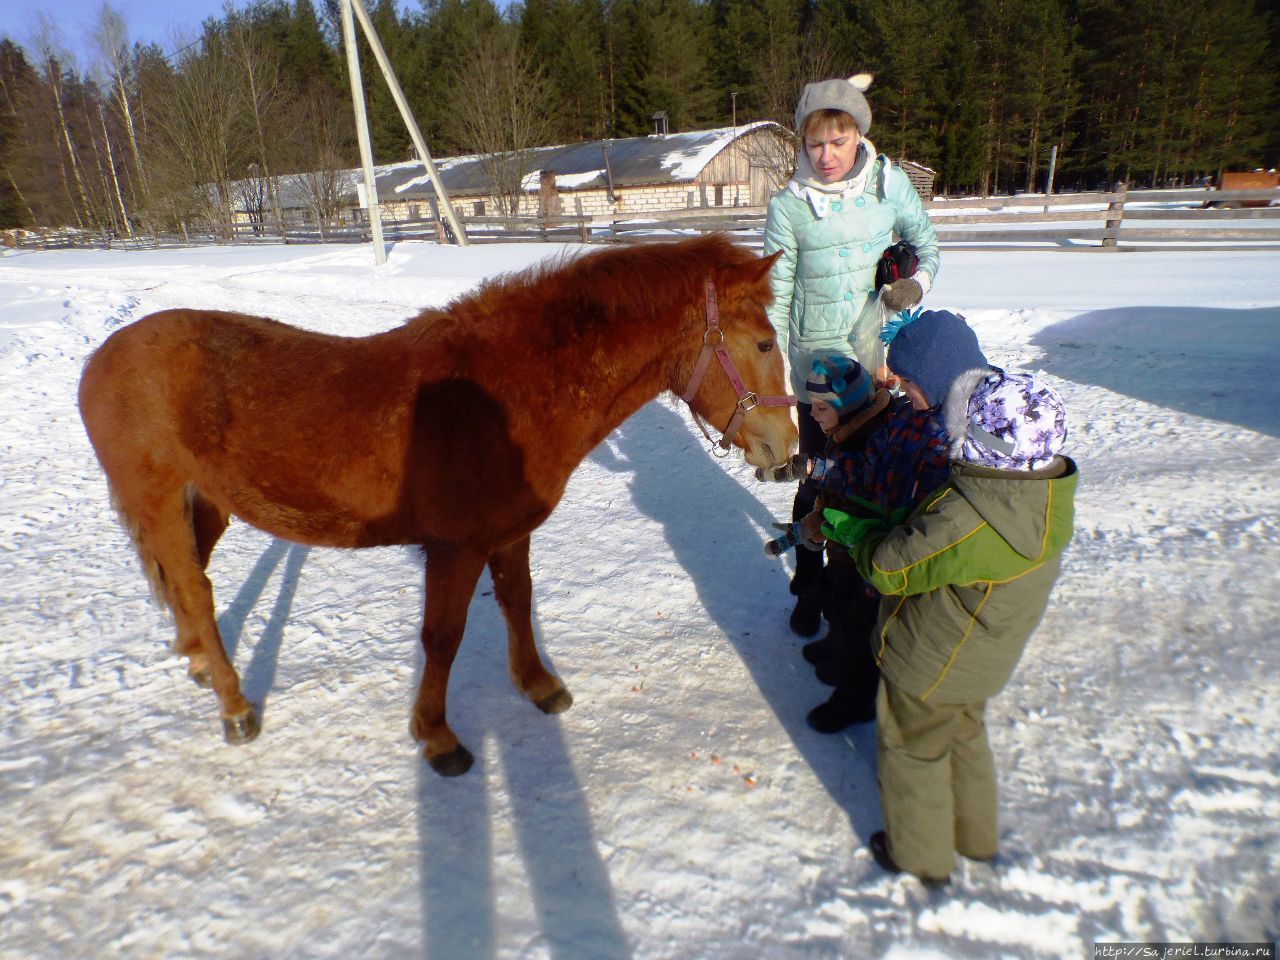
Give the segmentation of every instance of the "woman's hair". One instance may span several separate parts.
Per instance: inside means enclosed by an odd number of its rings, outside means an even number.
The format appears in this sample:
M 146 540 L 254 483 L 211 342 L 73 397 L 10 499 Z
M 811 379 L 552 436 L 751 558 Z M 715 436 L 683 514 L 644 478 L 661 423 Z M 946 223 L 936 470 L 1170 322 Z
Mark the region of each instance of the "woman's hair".
M 857 127 L 853 117 L 843 110 L 825 108 L 816 110 L 805 117 L 801 132 L 801 137 L 808 137 L 812 131 L 829 126 L 834 128 L 837 133 L 844 133 Z

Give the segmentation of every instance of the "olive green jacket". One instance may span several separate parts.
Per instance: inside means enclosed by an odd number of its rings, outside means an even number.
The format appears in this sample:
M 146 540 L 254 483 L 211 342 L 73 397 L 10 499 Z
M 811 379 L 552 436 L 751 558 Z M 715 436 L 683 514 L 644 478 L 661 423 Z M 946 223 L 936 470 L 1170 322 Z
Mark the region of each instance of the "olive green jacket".
M 941 703 L 967 703 L 988 699 L 1005 685 L 1046 608 L 1054 581 L 1060 572 L 1060 557 L 1072 535 L 1074 494 L 1078 476 L 1075 463 L 1059 457 L 1051 466 L 1035 472 L 1002 471 L 954 461 L 948 483 L 924 500 L 904 525 L 861 541 L 851 549 L 860 573 L 883 597 L 872 643 L 884 677 L 912 696 Z

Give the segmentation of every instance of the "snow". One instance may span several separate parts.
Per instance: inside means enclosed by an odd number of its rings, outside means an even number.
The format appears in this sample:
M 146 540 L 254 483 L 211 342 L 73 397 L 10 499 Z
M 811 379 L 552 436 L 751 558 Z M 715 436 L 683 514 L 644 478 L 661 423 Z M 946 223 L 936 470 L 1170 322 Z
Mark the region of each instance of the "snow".
M 804 713 L 825 697 L 788 629 L 787 568 L 761 552 L 773 519 L 789 514 L 790 487 L 757 484 L 740 458 L 713 460 L 682 407 L 667 399 L 646 405 L 581 464 L 559 509 L 534 536 L 535 625 L 548 659 L 576 697 L 568 713 L 542 716 L 506 680 L 504 624 L 482 579 L 452 678 L 449 717 L 478 760 L 466 777 L 442 780 L 420 761 L 406 730 L 420 659 L 421 563 L 413 549 L 310 550 L 233 523 L 210 565 L 221 627 L 251 699 L 264 704 L 264 734 L 246 748 L 223 745 L 212 695 L 190 684 L 114 514 L 75 408 L 82 361 L 116 327 L 173 305 L 243 310 L 330 332 L 368 334 L 563 247 L 525 244 L 453 248 L 403 242 L 376 268 L 368 247 L 233 247 L 137 252 L 67 251 L 0 256 L 0 569 L 5 689 L 0 714 L 0 956 L 62 957 L 799 958 L 1082 958 L 1098 940 L 1274 941 L 1280 928 L 1280 709 L 1277 705 L 1280 411 L 1280 252 L 1108 253 L 946 251 L 929 304 L 964 311 L 996 364 L 1043 371 L 1065 396 L 1081 477 L 1076 535 L 1052 604 L 1013 681 L 987 711 L 1002 789 L 1002 852 L 995 868 L 960 861 L 947 891 L 881 872 L 863 845 L 880 824 L 872 728 L 823 737 L 805 727 Z
M 659 160 L 663 171 L 670 171 L 670 177 L 673 182 L 692 180 L 698 176 L 712 159 L 737 137 L 741 137 L 759 128 L 771 125 L 771 121 L 755 121 L 735 127 L 728 127 L 699 131 L 694 134 L 672 134 L 667 137 L 676 142 L 682 138 L 698 141 L 695 145 L 671 151 Z
M 606 181 L 606 170 L 600 169 L 571 174 L 556 175 L 554 179 L 556 190 L 571 190 L 580 189 L 587 186 L 603 186 Z M 540 190 L 542 170 L 535 170 L 524 176 L 521 182 L 521 189 L 530 192 L 535 192 Z

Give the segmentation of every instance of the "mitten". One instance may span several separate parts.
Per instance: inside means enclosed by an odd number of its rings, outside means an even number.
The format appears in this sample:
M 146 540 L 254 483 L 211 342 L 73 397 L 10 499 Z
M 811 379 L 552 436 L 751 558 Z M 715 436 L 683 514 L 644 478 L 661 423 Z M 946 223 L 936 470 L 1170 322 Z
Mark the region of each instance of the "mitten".
M 811 539 L 804 529 L 801 520 L 789 524 L 773 523 L 772 526 L 782 532 L 780 536 L 765 543 L 764 548 L 766 555 L 775 557 L 781 555 L 794 546 L 801 546 L 812 551 L 819 551 L 823 548 L 822 544 Z
M 903 278 L 883 287 L 881 293 L 882 302 L 894 313 L 911 307 L 919 303 L 923 296 L 923 290 L 921 286 L 914 278 Z
M 873 532 L 890 529 L 892 525 L 885 517 L 856 517 L 839 510 L 828 508 L 822 512 L 827 522 L 823 525 L 822 532 L 827 538 L 851 547 Z
M 823 519 L 821 512 L 821 504 L 820 499 L 814 511 L 807 515 L 798 522 L 802 532 L 802 545 L 814 551 L 821 551 L 825 546 L 826 536 L 822 533 Z

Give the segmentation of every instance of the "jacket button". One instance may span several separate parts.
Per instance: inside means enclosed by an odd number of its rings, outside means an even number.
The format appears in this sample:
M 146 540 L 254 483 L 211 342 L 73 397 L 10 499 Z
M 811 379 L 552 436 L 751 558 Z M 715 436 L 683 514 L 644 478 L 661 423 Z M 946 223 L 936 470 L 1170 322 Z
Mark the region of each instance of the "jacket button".
M 834 211 L 839 211 L 842 205 L 840 201 L 833 201 L 831 204 L 831 209 Z
M 844 300 L 848 301 L 852 301 L 853 297 L 854 296 L 852 292 L 845 292 L 843 296 Z
M 862 248 L 863 252 L 869 252 L 871 248 L 870 243 L 864 243 Z
M 841 248 L 839 251 L 839 257 L 846 258 L 851 254 L 847 248 Z
M 865 198 L 859 197 L 855 202 L 856 206 L 861 207 L 865 206 Z

